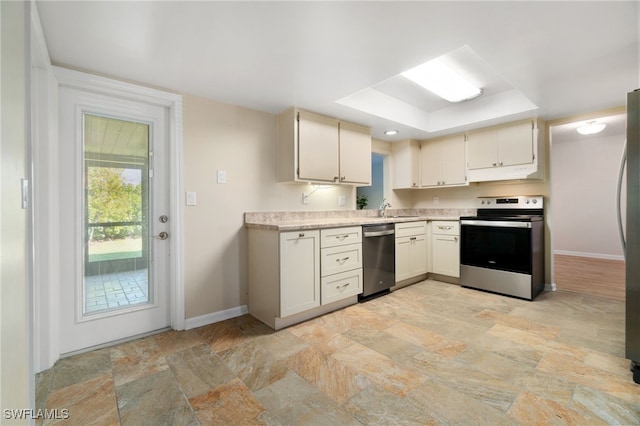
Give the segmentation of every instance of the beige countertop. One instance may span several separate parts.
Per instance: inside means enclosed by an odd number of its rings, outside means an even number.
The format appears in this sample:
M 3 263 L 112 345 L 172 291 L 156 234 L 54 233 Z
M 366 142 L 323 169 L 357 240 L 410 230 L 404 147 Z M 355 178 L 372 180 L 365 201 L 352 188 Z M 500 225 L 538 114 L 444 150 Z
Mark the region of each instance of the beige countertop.
M 411 222 L 415 221 L 458 220 L 460 216 L 469 215 L 474 215 L 475 211 L 464 210 L 456 211 L 449 209 L 431 209 L 431 211 L 397 212 L 391 212 L 385 217 L 380 217 L 356 211 L 361 214 L 355 214 L 351 211 L 337 212 L 303 212 L 299 215 L 295 212 L 267 213 L 245 213 L 245 227 L 249 229 L 262 229 L 280 231 L 289 231 L 330 228 L 389 223 Z

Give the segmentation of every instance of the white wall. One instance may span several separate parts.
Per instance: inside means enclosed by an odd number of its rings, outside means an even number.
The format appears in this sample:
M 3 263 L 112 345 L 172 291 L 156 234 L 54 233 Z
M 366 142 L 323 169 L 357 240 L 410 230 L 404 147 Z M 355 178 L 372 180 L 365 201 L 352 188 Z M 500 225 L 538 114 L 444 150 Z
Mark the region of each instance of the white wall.
M 184 129 L 183 144 L 184 166 L 184 190 L 197 192 L 197 205 L 184 207 L 185 238 L 185 318 L 190 319 L 247 305 L 247 238 L 243 223 L 243 213 L 257 211 L 326 210 L 355 209 L 355 189 L 347 185 L 319 189 L 309 196 L 309 205 L 302 205 L 302 194 L 312 192 L 315 188 L 307 184 L 276 183 L 276 116 L 267 113 L 251 110 L 193 96 L 184 95 Z M 216 184 L 217 169 L 227 170 L 227 184 Z M 343 207 L 337 205 L 337 195 L 347 196 L 347 205 Z
M 554 218 L 553 225 L 554 251 L 558 253 L 584 255 L 608 258 L 623 258 L 622 251 L 618 235 L 616 205 L 616 188 L 619 166 L 625 138 L 624 134 L 602 137 L 596 135 L 582 136 L 576 132 L 575 138 L 552 143 L 551 167 L 552 181 L 551 189 L 554 202 Z
M 29 71 L 26 67 L 29 62 L 28 33 L 29 10 L 32 5 L 28 2 L 11 2 L 1 1 L 0 6 L 0 33 L 1 37 L 0 74 L 1 119 L 0 124 L 1 141 L 0 186 L 0 261 L 0 408 L 18 409 L 29 408 L 32 400 L 30 357 L 29 303 L 28 299 L 27 210 L 21 208 L 20 179 L 27 176 L 28 126 L 29 120 L 27 113 L 29 79 Z M 2 424 L 14 424 L 3 416 Z

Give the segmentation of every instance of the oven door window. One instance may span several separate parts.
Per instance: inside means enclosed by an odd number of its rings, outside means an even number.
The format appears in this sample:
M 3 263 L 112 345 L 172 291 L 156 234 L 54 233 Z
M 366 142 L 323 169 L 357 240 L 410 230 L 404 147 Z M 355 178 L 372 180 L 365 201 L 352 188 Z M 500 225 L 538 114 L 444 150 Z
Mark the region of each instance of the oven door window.
M 532 274 L 531 257 L 531 228 L 515 228 L 467 225 L 461 225 L 461 264 L 526 274 Z

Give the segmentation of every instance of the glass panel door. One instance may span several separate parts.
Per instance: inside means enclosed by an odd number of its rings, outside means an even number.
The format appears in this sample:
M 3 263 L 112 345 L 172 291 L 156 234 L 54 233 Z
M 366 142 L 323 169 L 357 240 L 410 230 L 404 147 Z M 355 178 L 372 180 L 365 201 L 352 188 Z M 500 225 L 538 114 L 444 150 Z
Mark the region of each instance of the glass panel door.
M 83 316 L 95 315 L 149 303 L 153 298 L 149 265 L 150 254 L 148 221 L 150 208 L 149 147 L 150 126 L 146 124 L 87 114 L 83 114 L 84 200 L 84 263 Z

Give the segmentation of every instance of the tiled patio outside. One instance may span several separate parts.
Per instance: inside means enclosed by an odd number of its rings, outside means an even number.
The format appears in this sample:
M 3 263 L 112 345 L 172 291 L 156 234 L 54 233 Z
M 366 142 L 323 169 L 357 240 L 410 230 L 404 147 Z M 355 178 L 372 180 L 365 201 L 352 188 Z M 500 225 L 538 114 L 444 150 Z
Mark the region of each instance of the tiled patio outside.
M 123 272 L 112 274 L 98 275 L 85 277 L 85 291 L 84 310 L 85 314 L 94 314 L 103 312 L 112 309 L 116 309 L 147 302 L 149 297 L 148 284 L 148 269 L 142 269 L 140 270 Z

